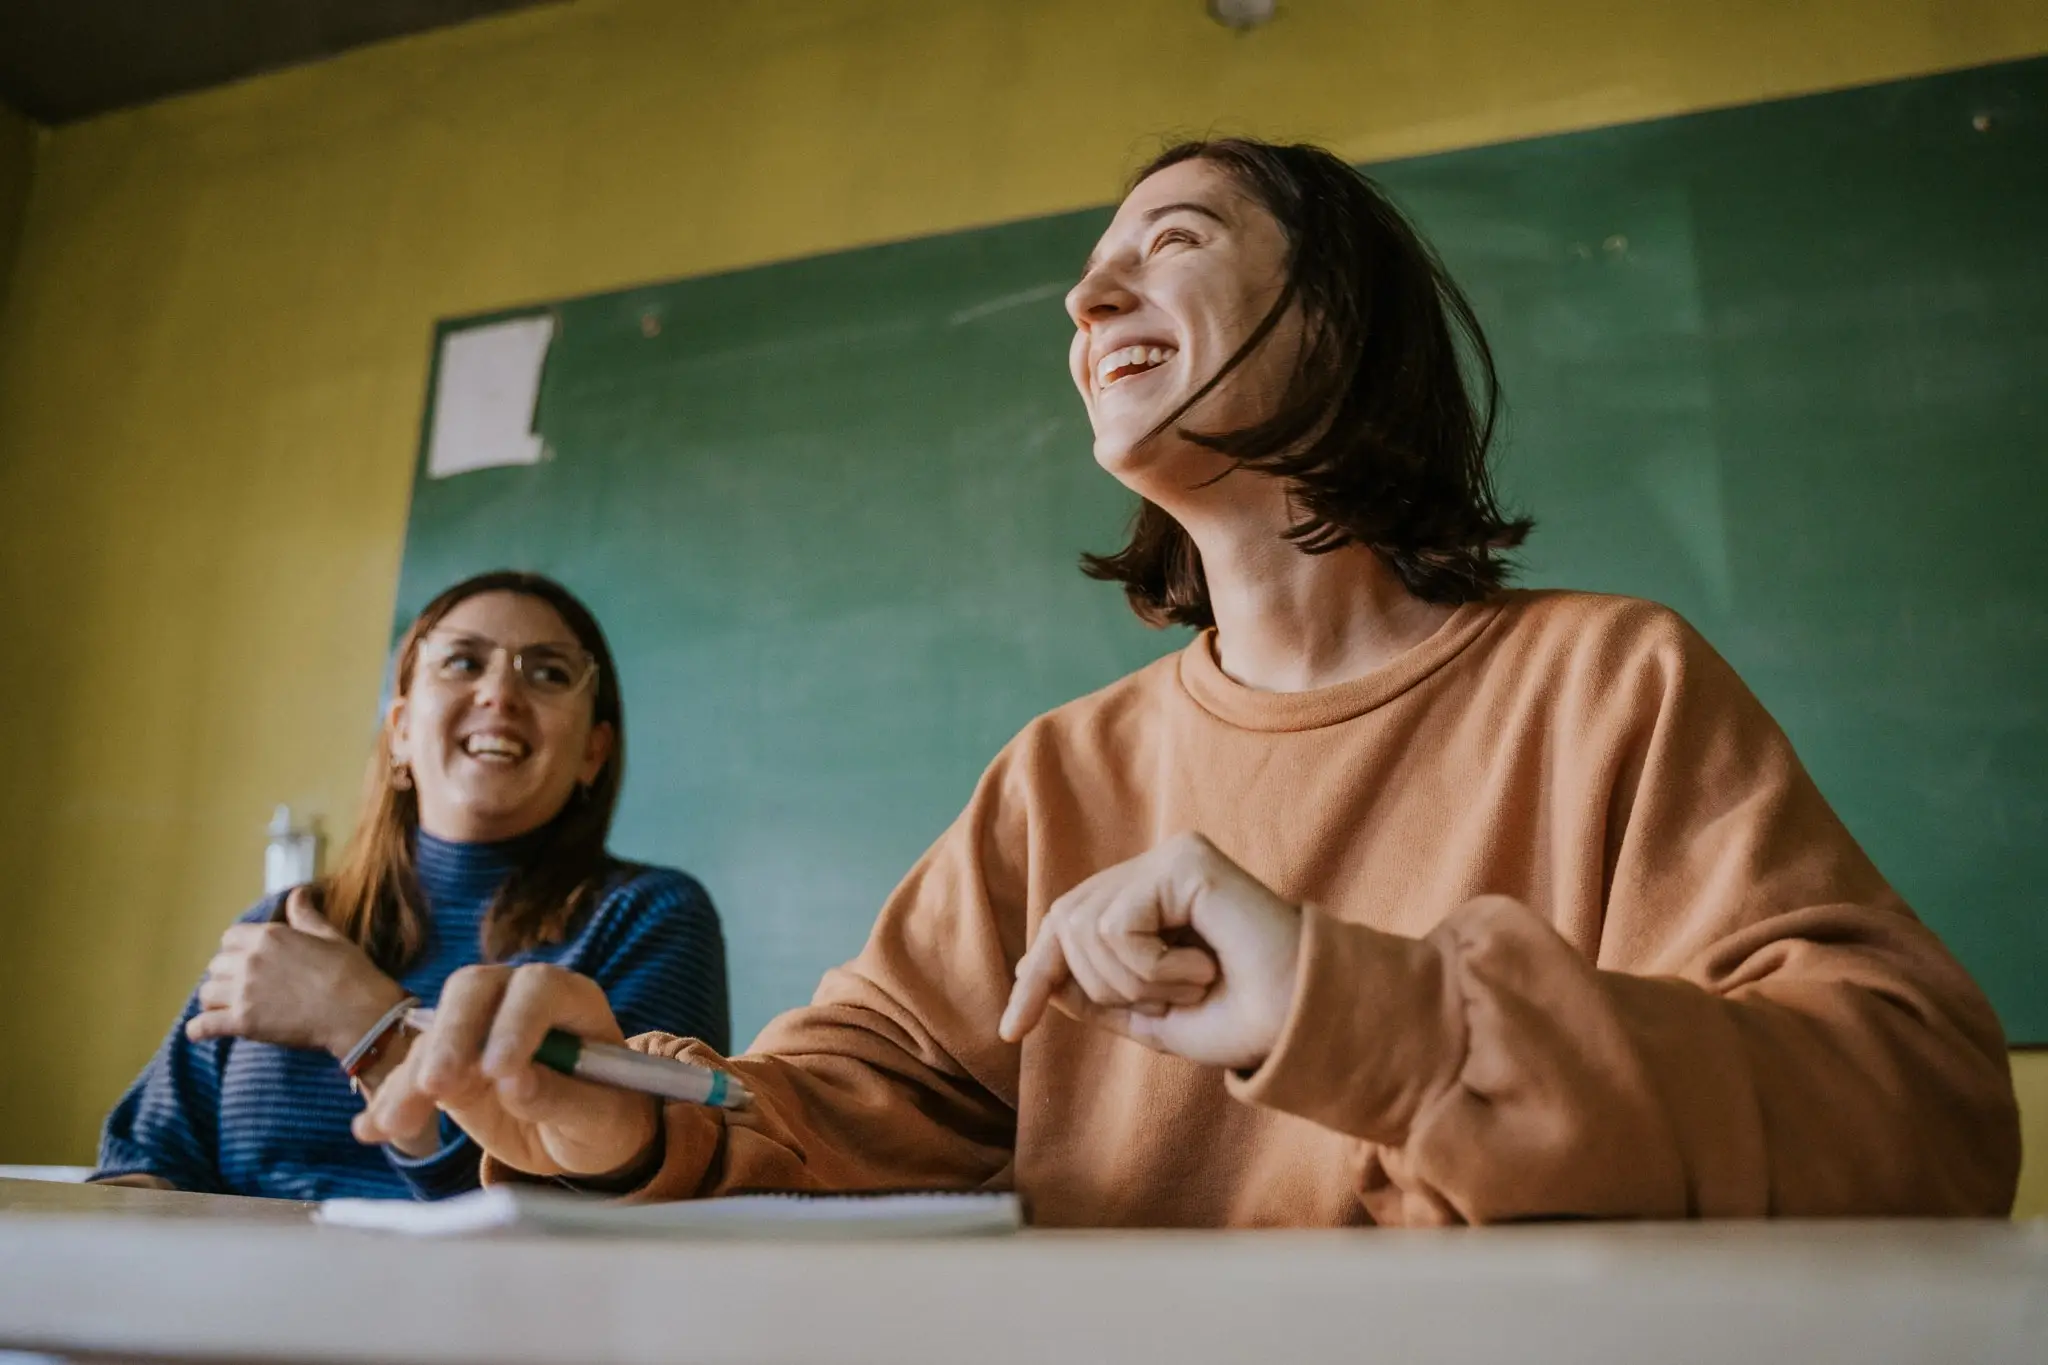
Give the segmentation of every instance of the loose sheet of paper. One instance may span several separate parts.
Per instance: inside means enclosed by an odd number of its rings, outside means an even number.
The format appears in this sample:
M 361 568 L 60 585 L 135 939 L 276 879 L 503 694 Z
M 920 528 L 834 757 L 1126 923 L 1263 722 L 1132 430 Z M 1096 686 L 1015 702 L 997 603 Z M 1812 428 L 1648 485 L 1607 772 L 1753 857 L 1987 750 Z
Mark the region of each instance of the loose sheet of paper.
M 431 479 L 492 467 L 535 464 L 542 458 L 543 441 L 532 429 L 541 373 L 555 328 L 554 316 L 544 314 L 455 331 L 443 337 L 426 470 Z
M 858 1239 L 1005 1234 L 1018 1230 L 1023 1222 L 1020 1200 L 1010 1192 L 909 1193 L 868 1195 L 745 1195 L 657 1204 L 626 1205 L 544 1188 L 517 1185 L 489 1187 L 437 1202 L 335 1198 L 321 1203 L 312 1218 L 324 1225 L 426 1236 L 458 1236 L 502 1233 L 693 1238 Z

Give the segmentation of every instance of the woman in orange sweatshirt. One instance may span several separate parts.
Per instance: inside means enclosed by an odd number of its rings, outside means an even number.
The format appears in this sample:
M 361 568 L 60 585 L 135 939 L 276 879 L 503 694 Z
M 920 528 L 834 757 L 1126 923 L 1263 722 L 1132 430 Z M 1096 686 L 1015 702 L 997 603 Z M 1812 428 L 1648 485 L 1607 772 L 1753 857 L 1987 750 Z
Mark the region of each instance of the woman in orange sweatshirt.
M 994 760 L 966 809 L 889 898 L 864 951 L 731 1063 L 757 1098 L 741 1113 L 655 1102 L 546 1073 L 527 1061 L 549 1026 L 616 1040 L 620 1030 L 595 984 L 549 966 L 469 968 L 443 990 L 438 1020 L 356 1124 L 364 1140 L 413 1129 L 438 1105 L 488 1149 L 486 1178 L 552 1177 L 650 1200 L 743 1189 L 1016 1188 L 1043 1225 L 1423 1224 L 1552 1216 L 2004 1214 L 2017 1181 L 2017 1118 L 2000 1028 L 1983 996 L 1844 831 L 1769 716 L 1715 651 L 1669 610 L 1624 598 L 1504 589 L 1504 555 L 1530 528 L 1498 508 L 1484 464 L 1495 396 L 1491 362 L 1468 306 L 1427 247 L 1369 181 L 1317 149 L 1229 140 L 1177 146 L 1140 175 L 1070 295 L 1073 376 L 1093 424 L 1097 462 L 1145 499 L 1125 550 L 1087 561 L 1149 620 L 1199 628 L 1188 648 L 1033 722 Z M 647 1034 L 634 1047 L 723 1065 L 701 1042 Z

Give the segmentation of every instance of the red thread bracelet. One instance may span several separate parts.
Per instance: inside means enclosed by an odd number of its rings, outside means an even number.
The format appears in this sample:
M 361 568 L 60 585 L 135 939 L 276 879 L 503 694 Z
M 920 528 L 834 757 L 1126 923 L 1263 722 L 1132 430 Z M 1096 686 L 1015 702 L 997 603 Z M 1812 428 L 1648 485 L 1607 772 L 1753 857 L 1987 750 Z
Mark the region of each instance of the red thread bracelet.
M 361 1076 L 375 1065 L 385 1054 L 394 1035 L 402 1029 L 408 1010 L 418 1003 L 417 997 L 408 996 L 385 1015 L 373 1028 L 372 1032 L 359 1042 L 342 1061 L 342 1069 L 352 1091 L 361 1094 Z

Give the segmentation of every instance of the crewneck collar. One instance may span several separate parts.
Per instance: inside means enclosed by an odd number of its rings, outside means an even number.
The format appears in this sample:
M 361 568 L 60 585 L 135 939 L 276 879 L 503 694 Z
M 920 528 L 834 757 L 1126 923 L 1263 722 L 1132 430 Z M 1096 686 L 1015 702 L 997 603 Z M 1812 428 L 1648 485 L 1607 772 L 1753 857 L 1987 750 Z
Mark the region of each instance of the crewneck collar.
M 1183 688 L 1199 706 L 1226 723 L 1248 730 L 1276 732 L 1310 730 L 1349 721 L 1390 701 L 1417 685 L 1461 652 L 1497 618 L 1506 602 L 1503 595 L 1485 601 L 1463 604 L 1428 637 L 1368 674 L 1330 687 L 1303 692 L 1269 692 L 1248 687 L 1224 674 L 1216 657 L 1214 627 L 1201 632 L 1180 655 L 1178 673 Z
M 550 826 L 507 840 L 486 843 L 444 840 L 419 829 L 415 836 L 415 874 L 428 900 L 438 906 L 488 900 L 514 871 L 521 867 L 547 838 Z

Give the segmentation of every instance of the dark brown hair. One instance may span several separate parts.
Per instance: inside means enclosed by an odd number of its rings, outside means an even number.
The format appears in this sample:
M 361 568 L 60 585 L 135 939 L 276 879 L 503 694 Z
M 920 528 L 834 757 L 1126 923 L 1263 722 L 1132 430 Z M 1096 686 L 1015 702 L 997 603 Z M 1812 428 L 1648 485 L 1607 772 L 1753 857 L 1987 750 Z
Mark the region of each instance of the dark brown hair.
M 533 849 L 500 889 L 485 917 L 480 948 L 486 960 L 497 960 L 540 944 L 563 941 L 571 924 L 600 894 L 608 867 L 605 844 L 622 782 L 625 742 L 622 701 L 612 654 L 593 614 L 562 585 L 540 574 L 502 570 L 473 576 L 443 591 L 422 608 L 404 633 L 396 650 L 392 683 L 394 696 L 409 693 L 422 639 L 460 602 L 486 593 L 509 592 L 546 602 L 597 662 L 592 724 L 610 724 L 613 734 L 610 755 L 600 772 L 539 832 Z M 395 973 L 412 962 L 426 944 L 427 909 L 414 866 L 418 808 L 416 792 L 395 782 L 388 726 L 383 726 L 370 764 L 360 818 L 336 872 L 314 886 L 315 901 L 338 930 L 362 948 L 382 970 Z
M 1166 150 L 1133 178 L 1133 187 L 1164 168 L 1196 158 L 1217 162 L 1278 221 L 1288 244 L 1284 287 L 1268 313 L 1221 369 L 1151 433 L 1153 437 L 1174 426 L 1264 342 L 1292 307 L 1300 306 L 1304 343 L 1275 414 L 1241 430 L 1206 433 L 1177 428 L 1183 439 L 1234 458 L 1240 467 L 1287 480 L 1300 518 L 1286 534 L 1303 553 L 1319 554 L 1357 543 L 1373 549 L 1417 598 L 1447 604 L 1481 599 L 1501 589 L 1512 568 L 1504 552 L 1523 542 L 1534 521 L 1502 512 L 1492 486 L 1486 460 L 1499 406 L 1499 384 L 1489 348 L 1471 306 L 1433 251 L 1378 185 L 1324 148 L 1232 138 L 1183 142 Z M 1117 553 L 1081 557 L 1088 576 L 1122 583 L 1134 612 L 1151 624 L 1213 625 L 1207 585 L 1195 543 L 1164 509 L 1145 499 L 1133 518 L 1129 542 Z

